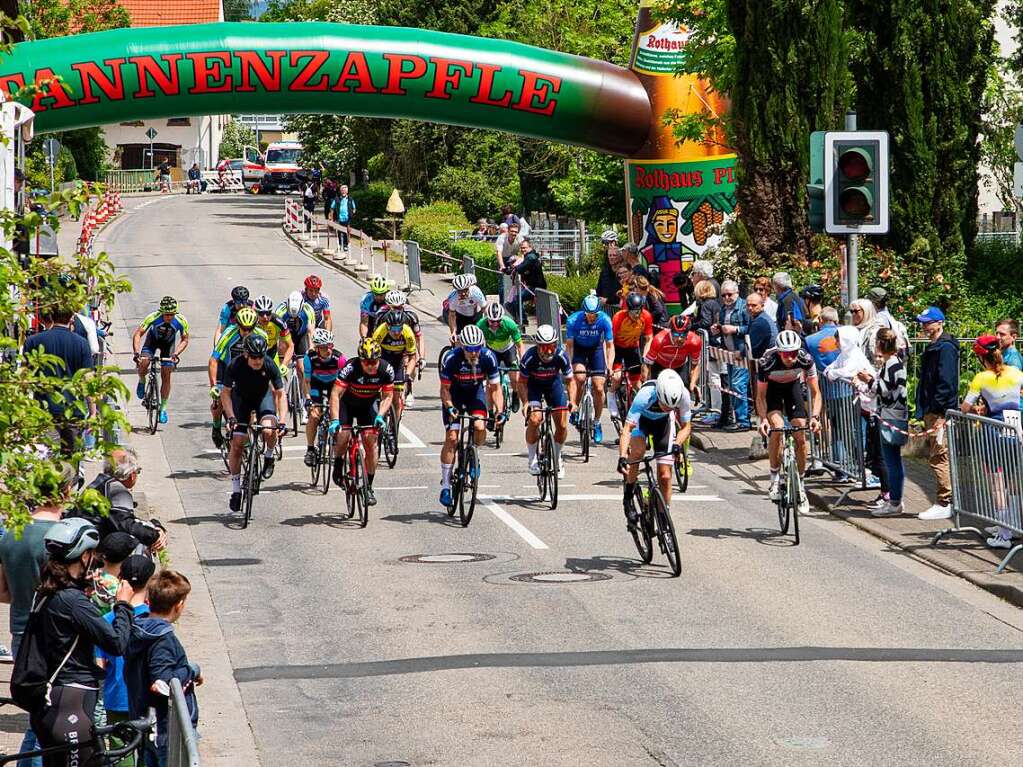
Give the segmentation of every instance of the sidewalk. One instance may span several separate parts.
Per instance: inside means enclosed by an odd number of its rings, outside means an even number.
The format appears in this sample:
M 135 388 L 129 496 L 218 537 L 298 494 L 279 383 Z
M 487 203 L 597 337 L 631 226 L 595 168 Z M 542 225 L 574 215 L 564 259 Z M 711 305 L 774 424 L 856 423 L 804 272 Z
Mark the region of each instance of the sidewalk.
M 930 546 L 935 533 L 951 526 L 954 520 L 923 521 L 914 516 L 934 503 L 935 483 L 926 461 L 904 456 L 906 475 L 904 494 L 905 515 L 897 517 L 873 518 L 865 505 L 877 496 L 876 490 L 857 490 L 850 493 L 838 508 L 833 506 L 849 486 L 829 482 L 826 477 L 807 479 L 807 496 L 818 512 L 834 515 L 883 540 L 892 546 L 952 574 L 960 577 L 1018 606 L 1023 607 L 1023 559 L 1019 554 L 1000 576 L 994 571 L 1007 551 L 990 549 L 974 535 L 965 533 L 947 536 L 936 546 Z M 750 460 L 750 446 L 757 432 L 731 433 L 695 425 L 692 441 L 694 445 L 707 453 L 707 459 L 728 464 L 747 481 L 767 491 L 769 467 L 766 459 Z

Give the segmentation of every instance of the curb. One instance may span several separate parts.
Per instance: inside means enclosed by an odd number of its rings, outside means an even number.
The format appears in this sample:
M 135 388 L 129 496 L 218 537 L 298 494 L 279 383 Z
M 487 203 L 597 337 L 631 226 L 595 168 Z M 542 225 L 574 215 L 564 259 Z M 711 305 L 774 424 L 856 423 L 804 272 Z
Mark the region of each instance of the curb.
M 806 496 L 815 509 L 832 515 L 904 552 L 918 560 L 935 567 L 947 573 L 961 578 L 972 584 L 993 594 L 1018 607 L 1023 607 L 1023 589 L 1004 582 L 999 576 L 962 567 L 953 559 L 928 544 L 911 543 L 872 518 L 865 518 L 840 509 L 832 508 L 826 499 L 813 488 L 806 488 Z M 690 439 L 692 445 L 703 452 L 712 453 L 718 449 L 699 432 L 694 430 Z

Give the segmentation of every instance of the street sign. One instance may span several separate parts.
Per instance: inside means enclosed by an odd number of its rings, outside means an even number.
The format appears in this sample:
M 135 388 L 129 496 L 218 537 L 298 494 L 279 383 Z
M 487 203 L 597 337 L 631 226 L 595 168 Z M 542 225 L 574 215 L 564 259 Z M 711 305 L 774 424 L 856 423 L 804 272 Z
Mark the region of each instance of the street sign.
M 1023 199 L 1023 162 L 1014 162 L 1013 187 L 1013 196 L 1018 199 Z
M 152 141 L 159 133 L 152 127 L 147 130 L 145 135 Z
M 61 149 L 61 144 L 57 139 L 49 138 L 44 141 L 44 151 L 48 164 L 54 165 Z

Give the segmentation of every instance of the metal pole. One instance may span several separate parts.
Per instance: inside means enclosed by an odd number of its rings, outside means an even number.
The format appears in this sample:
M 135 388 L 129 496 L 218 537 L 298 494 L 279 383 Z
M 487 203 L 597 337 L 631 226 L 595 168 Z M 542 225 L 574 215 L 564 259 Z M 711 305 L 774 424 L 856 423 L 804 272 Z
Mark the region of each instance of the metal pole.
M 858 299 L 858 266 L 859 234 L 847 234 L 847 249 L 848 267 L 847 271 L 848 289 L 850 303 Z M 845 114 L 845 131 L 857 131 L 857 116 L 855 112 L 851 111 Z
M 50 160 L 49 165 L 50 187 L 51 194 L 53 194 L 55 190 L 54 170 L 56 159 L 51 153 L 49 158 Z

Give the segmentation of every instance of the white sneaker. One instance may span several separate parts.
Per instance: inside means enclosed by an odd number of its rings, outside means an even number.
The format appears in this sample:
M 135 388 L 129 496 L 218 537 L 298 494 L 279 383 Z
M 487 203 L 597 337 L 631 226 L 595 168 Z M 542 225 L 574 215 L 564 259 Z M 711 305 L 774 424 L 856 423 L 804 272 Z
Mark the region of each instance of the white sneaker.
M 405 398 L 405 405 L 408 409 L 414 407 L 415 399 L 414 395 L 410 394 Z
M 801 490 L 800 495 L 798 510 L 800 514 L 804 515 L 808 514 L 810 507 L 809 501 L 805 491 Z
M 303 409 L 300 416 L 300 421 L 301 425 L 306 425 L 308 422 L 308 415 L 307 411 Z
M 867 508 L 872 510 L 876 509 L 880 509 L 888 505 L 888 499 L 882 494 L 869 503 L 867 504 Z
M 780 498 L 780 475 L 772 480 L 769 489 L 768 494 L 769 500 L 777 502 Z
M 952 512 L 951 505 L 945 505 L 935 504 L 917 515 L 918 519 L 925 520 L 940 520 L 952 518 Z
M 870 515 L 873 517 L 884 517 L 901 515 L 904 510 L 903 504 L 894 505 L 888 502 L 883 505 L 872 510 Z
M 868 470 L 865 478 L 866 482 L 865 484 L 866 488 L 880 488 L 881 484 L 879 478 L 874 475 Z
M 1009 549 L 1013 547 L 1013 543 L 1010 539 L 1006 539 L 996 535 L 986 539 L 987 546 L 991 548 Z
M 536 476 L 540 474 L 540 469 L 537 457 L 529 460 L 529 472 L 532 476 Z
M 564 465 L 559 465 L 557 475 L 558 479 L 560 480 L 565 478 L 565 470 Z

